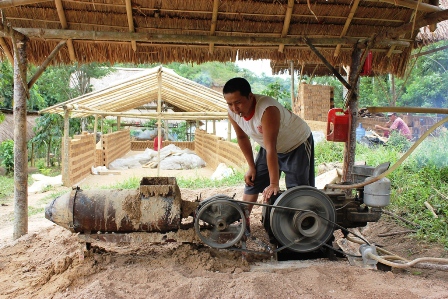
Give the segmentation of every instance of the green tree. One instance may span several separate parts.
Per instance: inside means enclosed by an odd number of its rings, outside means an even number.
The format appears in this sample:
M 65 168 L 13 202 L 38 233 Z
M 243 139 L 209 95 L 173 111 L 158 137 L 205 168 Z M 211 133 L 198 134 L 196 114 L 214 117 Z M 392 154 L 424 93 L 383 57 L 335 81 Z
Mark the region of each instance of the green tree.
M 266 88 L 266 89 L 260 93 L 271 97 L 277 100 L 278 101 L 286 108 L 290 111 L 292 110 L 291 106 L 290 101 L 291 96 L 289 92 L 282 88 L 282 87 L 278 81 L 273 82 L 275 83 L 269 83 Z
M 39 147 L 45 146 L 46 158 L 46 162 L 47 168 L 51 166 L 50 154 L 51 152 L 61 148 L 61 141 L 63 133 L 63 118 L 58 114 L 46 114 L 36 119 L 35 135 L 31 141 L 35 143 Z

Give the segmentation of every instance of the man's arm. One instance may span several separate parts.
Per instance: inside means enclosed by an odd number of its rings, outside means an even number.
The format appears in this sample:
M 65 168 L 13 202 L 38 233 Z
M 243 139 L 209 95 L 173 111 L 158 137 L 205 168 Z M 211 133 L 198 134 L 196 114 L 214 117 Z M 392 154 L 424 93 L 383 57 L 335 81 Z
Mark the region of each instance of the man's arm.
M 250 143 L 249 137 L 247 135 L 239 126 L 229 115 L 228 117 L 235 131 L 237 137 L 237 141 L 240 148 L 248 164 L 249 168 L 244 178 L 247 185 L 253 186 L 256 172 L 255 168 L 255 164 L 253 156 L 252 147 Z
M 270 185 L 263 191 L 263 195 L 265 202 L 272 194 L 276 195 L 280 189 L 279 186 L 279 170 L 277 150 L 276 146 L 277 144 L 277 139 L 280 127 L 280 112 L 278 108 L 274 106 L 269 106 L 265 111 L 263 115 L 262 119 L 263 141 L 265 146 L 267 163 L 268 167 L 270 181 Z

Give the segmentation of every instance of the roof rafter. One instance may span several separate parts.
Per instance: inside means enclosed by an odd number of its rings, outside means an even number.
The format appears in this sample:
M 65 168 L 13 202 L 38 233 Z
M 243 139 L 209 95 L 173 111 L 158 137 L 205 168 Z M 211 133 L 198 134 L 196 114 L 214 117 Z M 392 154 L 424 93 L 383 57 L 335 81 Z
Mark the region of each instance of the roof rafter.
M 66 29 L 68 28 L 68 24 L 66 20 L 66 15 L 65 17 L 64 9 L 62 4 L 62 0 L 55 0 L 55 3 L 62 28 L 62 29 Z M 76 61 L 76 58 L 74 49 L 73 44 L 71 39 L 68 39 L 67 42 L 67 47 L 69 52 L 69 56 L 71 61 Z
M 287 8 L 284 21 L 283 27 L 281 35 L 282 38 L 286 37 L 288 33 L 291 19 L 292 13 L 294 6 L 294 0 L 288 0 Z M 278 51 L 281 52 L 283 52 L 284 48 L 284 44 L 280 44 L 279 47 Z
M 351 22 L 358 7 L 360 0 L 355 0 L 352 6 L 342 31 L 340 37 L 344 37 L 345 36 L 347 32 Z M 339 43 L 336 47 L 334 54 L 334 57 L 336 57 L 339 55 L 341 48 L 342 45 L 340 44 Z
M 414 9 L 418 8 L 419 11 L 428 12 L 435 12 L 443 10 L 443 9 L 437 6 L 425 3 L 421 3 L 420 1 L 408 0 L 366 0 L 364 1 L 377 2 L 381 2 L 393 4 L 395 5 L 409 8 Z
M 215 35 L 216 27 L 217 23 L 217 19 L 219 6 L 219 0 L 214 0 L 213 6 L 213 10 L 211 24 L 210 35 Z M 214 43 L 210 43 L 209 46 L 209 53 L 213 54 L 214 50 Z
M 6 43 L 5 39 L 2 37 L 0 37 L 0 46 L 2 47 L 3 51 L 7 57 L 11 64 L 12 65 L 14 65 L 14 59 L 12 54 L 10 50 L 9 49 L 8 45 Z
M 132 9 L 131 0 L 125 0 L 126 4 L 126 10 L 128 22 L 129 30 L 129 32 L 135 32 L 134 24 L 133 19 L 133 14 Z M 131 45 L 134 52 L 138 51 L 137 50 L 136 40 L 131 40 Z

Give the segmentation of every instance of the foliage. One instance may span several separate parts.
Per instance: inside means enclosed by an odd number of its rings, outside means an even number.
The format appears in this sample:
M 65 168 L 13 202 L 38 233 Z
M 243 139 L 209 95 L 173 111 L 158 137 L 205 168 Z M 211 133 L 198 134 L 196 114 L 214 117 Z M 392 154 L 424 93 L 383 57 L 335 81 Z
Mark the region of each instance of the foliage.
M 58 114 L 46 114 L 36 119 L 36 127 L 34 127 L 35 135 L 31 141 L 35 143 L 38 148 L 44 146 L 45 148 L 47 160 L 47 167 L 51 167 L 50 158 L 50 154 L 51 152 L 61 148 L 61 142 L 63 134 L 63 121 L 62 117 Z
M 315 164 L 316 166 L 323 163 L 327 162 L 331 162 L 342 161 L 343 159 L 344 144 L 339 142 L 333 142 L 323 141 L 315 144 Z
M 269 96 L 275 99 L 279 102 L 286 108 L 290 111 L 292 110 L 291 105 L 291 94 L 287 91 L 284 90 L 278 81 L 276 81 L 276 82 L 268 84 L 265 90 L 262 91 L 261 94 Z
M 12 109 L 13 93 L 13 69 L 11 65 L 8 60 L 0 61 L 0 107 Z
M 438 137 L 426 141 L 387 177 L 391 180 L 391 204 L 385 208 L 420 226 L 415 236 L 430 242 L 438 242 L 448 248 L 448 202 L 443 194 L 448 194 L 448 162 L 446 158 L 448 154 L 446 143 L 448 139 L 448 133 L 446 132 Z M 375 166 L 388 161 L 394 165 L 403 154 L 399 147 L 385 146 L 373 148 L 358 144 L 356 148 L 356 161 L 366 161 L 366 165 Z M 322 142 L 317 144 L 315 149 L 316 165 L 325 162 L 342 162 L 343 143 Z M 434 208 L 439 218 L 434 218 L 424 205 L 425 201 L 429 201 Z
M 14 192 L 14 179 L 12 176 L 6 175 L 8 176 L 0 176 L 0 200 L 6 198 L 13 196 Z
M 212 180 L 207 177 L 184 178 L 184 177 L 177 178 L 177 182 L 180 188 L 185 188 L 197 189 L 204 188 L 214 188 L 226 186 L 231 186 L 240 185 L 244 180 L 244 173 L 236 171 L 232 176 L 226 177 L 221 180 Z
M 405 152 L 412 146 L 410 141 L 398 131 L 394 130 L 395 131 L 392 131 L 386 145 L 390 146 L 397 148 L 395 149 L 401 152 Z
M 7 172 L 8 173 L 14 170 L 14 144 L 13 140 L 5 140 L 7 141 L 3 141 L 0 145 L 0 159 L 2 159 L 2 165 L 4 165 Z
M 421 143 L 417 149 L 413 152 L 411 156 L 414 162 L 414 166 L 418 169 L 424 166 L 429 166 L 437 168 L 448 168 L 448 147 L 446 146 L 448 143 L 448 130 L 440 133 L 439 137 L 432 137 L 428 138 Z
M 171 135 L 178 141 L 187 141 L 187 123 L 184 121 L 180 122 L 179 122 L 177 127 L 175 127 L 171 128 Z

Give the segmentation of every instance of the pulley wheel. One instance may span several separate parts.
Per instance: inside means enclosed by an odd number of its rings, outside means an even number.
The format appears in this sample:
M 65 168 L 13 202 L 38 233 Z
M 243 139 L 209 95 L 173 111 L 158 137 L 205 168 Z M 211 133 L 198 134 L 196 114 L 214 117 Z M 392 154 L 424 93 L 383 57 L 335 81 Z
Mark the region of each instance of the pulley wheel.
M 207 199 L 199 205 L 196 214 L 194 224 L 195 230 L 200 239 L 209 246 L 220 249 L 231 247 L 241 240 L 244 234 L 246 227 L 246 223 L 243 210 L 238 203 L 229 201 L 231 198 L 224 195 L 220 195 Z
M 332 235 L 334 230 L 333 224 L 325 219 L 335 222 L 336 214 L 334 206 L 330 198 L 324 193 L 313 187 L 307 186 L 299 186 L 287 190 L 276 200 L 270 214 L 270 223 L 271 229 L 277 241 L 291 250 L 297 252 L 310 252 L 317 249 L 327 242 Z M 298 211 L 275 208 L 275 206 L 281 206 L 302 210 Z

